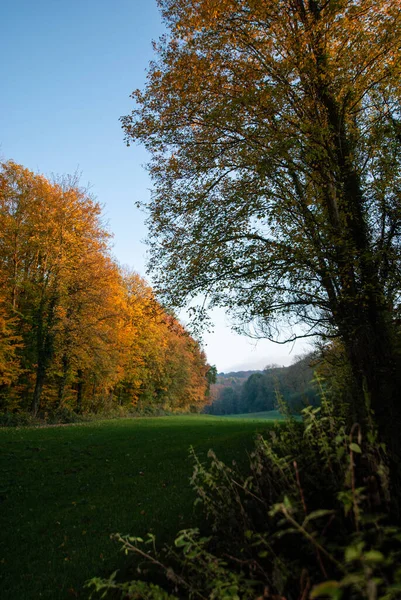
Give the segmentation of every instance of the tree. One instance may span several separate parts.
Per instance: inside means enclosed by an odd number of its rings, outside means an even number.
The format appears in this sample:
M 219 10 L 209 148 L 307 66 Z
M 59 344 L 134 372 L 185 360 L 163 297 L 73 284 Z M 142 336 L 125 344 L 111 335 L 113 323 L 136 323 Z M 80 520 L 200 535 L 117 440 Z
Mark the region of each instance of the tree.
M 291 328 L 290 338 L 301 335 L 342 339 L 355 381 L 355 415 L 361 419 L 367 399 L 375 411 L 381 433 L 392 451 L 401 456 L 399 431 L 401 424 L 401 370 L 395 321 L 400 308 L 401 148 L 401 15 L 399 1 L 378 0 L 158 0 L 170 34 L 155 45 L 158 57 L 150 66 L 146 88 L 133 94 L 137 104 L 131 115 L 121 118 L 128 144 L 135 139 L 144 143 L 153 156 L 149 166 L 155 185 L 150 207 L 151 268 L 157 275 L 157 286 L 169 303 L 181 306 L 204 293 L 211 306 L 227 306 L 242 327 L 252 327 L 255 334 L 272 337 L 286 325 Z
M 0 398 L 2 388 L 6 388 L 16 380 L 20 371 L 20 365 L 16 353 L 20 339 L 15 330 L 15 320 L 10 315 L 10 311 L 7 310 L 5 298 L 0 295 Z
M 101 347 L 109 362 L 113 351 L 110 341 L 106 352 L 104 348 L 105 329 L 111 317 L 116 314 L 114 290 L 120 283 L 118 270 L 108 255 L 107 234 L 100 221 L 100 207 L 73 182 L 53 183 L 10 161 L 1 165 L 0 178 L 0 225 L 3 233 L 0 239 L 0 272 L 4 285 L 3 289 L 12 309 L 11 315 L 21 336 L 21 366 L 28 377 L 25 394 L 31 396 L 31 410 L 35 415 L 40 407 L 42 393 L 48 376 L 59 371 L 59 403 L 62 399 L 66 381 L 72 365 L 81 370 L 86 368 L 89 357 L 91 364 L 96 362 Z M 114 331 L 114 323 L 108 330 Z M 111 370 L 116 371 L 113 363 Z
M 101 223 L 101 208 L 79 186 L 75 178 L 64 178 L 54 183 L 12 162 L 0 164 L 0 389 L 1 407 L 9 410 L 30 409 L 34 415 L 60 409 L 102 411 L 119 404 L 175 410 L 199 410 L 207 401 L 207 374 L 209 367 L 199 346 L 171 314 L 167 313 L 156 300 L 150 287 L 137 274 L 124 271 L 111 259 L 108 241 L 110 236 Z
M 3 235 L 0 240 L 1 272 L 5 292 L 8 296 L 14 313 L 14 317 L 18 318 L 18 327 L 24 341 L 30 339 L 30 352 L 25 354 L 21 362 L 25 371 L 32 367 L 36 372 L 32 403 L 33 413 L 37 410 L 47 368 L 51 360 L 54 347 L 53 325 L 56 319 L 56 308 L 59 291 L 56 262 L 60 237 L 57 233 L 57 201 L 54 190 L 48 181 L 11 162 L 1 165 L 0 182 L 0 218 Z
M 275 406 L 275 400 L 274 387 L 270 391 L 265 384 L 266 383 L 264 374 L 260 373 L 255 373 L 249 377 L 243 385 L 241 391 L 241 405 L 243 407 L 243 412 L 258 412 L 274 410 Z

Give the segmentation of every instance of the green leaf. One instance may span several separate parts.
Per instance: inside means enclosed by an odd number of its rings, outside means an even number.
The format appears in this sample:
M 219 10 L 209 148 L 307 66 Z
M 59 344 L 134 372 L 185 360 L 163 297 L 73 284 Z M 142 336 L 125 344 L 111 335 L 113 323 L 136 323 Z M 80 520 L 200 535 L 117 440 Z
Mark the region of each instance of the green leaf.
M 348 546 L 345 550 L 345 561 L 348 563 L 361 558 L 364 545 L 364 544 L 365 543 L 361 542 L 359 543 L 354 545 Z
M 352 451 L 356 453 L 362 453 L 362 451 L 359 445 L 355 443 L 350 443 L 349 448 Z
M 368 562 L 372 562 L 376 563 L 383 562 L 385 559 L 384 555 L 379 551 L 374 550 L 370 550 L 370 551 L 364 553 L 363 558 L 364 560 Z
M 303 523 L 304 526 L 310 521 L 329 515 L 331 515 L 335 512 L 332 510 L 322 509 L 311 512 L 307 517 L 306 517 Z
M 292 508 L 292 504 L 288 496 L 284 496 L 284 498 L 283 503 L 285 508 L 290 511 Z
M 352 585 L 357 585 L 363 583 L 365 577 L 361 574 L 359 575 L 355 573 L 356 574 L 348 574 L 340 581 L 341 587 L 346 587 Z
M 338 581 L 328 580 L 314 587 L 311 592 L 310 597 L 311 599 L 318 598 L 322 596 L 327 596 L 331 598 L 339 598 L 339 591 L 341 595 L 340 585 Z

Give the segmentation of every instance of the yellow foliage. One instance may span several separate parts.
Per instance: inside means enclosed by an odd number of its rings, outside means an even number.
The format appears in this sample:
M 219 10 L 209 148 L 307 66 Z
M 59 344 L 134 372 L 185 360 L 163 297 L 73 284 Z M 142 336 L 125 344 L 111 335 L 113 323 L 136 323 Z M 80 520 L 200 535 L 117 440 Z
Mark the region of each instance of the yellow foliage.
M 108 245 L 109 235 L 102 225 L 100 207 L 73 181 L 66 179 L 54 184 L 11 161 L 0 166 L 0 279 L 2 283 L 0 301 L 0 385 L 4 387 L 1 402 L 4 409 L 31 408 L 34 412 L 65 407 L 80 410 L 102 410 L 118 404 L 179 408 L 184 409 L 191 404 L 202 403 L 207 382 L 198 381 L 196 393 L 189 370 L 200 367 L 196 347 L 175 319 L 164 312 L 146 282 L 135 273 L 123 272 L 111 258 Z

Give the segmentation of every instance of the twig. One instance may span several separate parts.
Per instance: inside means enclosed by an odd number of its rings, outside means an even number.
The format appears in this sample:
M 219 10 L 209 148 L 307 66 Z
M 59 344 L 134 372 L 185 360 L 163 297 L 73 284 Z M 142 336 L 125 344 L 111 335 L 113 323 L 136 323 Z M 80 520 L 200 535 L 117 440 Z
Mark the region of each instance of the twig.
M 346 573 L 346 571 L 342 564 L 335 559 L 332 555 L 313 538 L 313 536 L 308 533 L 288 512 L 285 506 L 281 505 L 281 510 L 284 515 L 289 522 L 316 548 L 332 562 L 341 572 Z

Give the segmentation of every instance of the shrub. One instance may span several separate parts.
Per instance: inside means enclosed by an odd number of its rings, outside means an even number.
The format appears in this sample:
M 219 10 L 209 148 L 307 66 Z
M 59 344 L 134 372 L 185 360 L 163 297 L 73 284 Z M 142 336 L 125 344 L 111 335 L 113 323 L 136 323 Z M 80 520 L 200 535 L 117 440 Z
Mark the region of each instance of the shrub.
M 34 417 L 30 414 L 25 412 L 14 412 L 6 411 L 4 412 L 0 412 L 0 427 L 9 427 L 30 426 L 40 424 L 40 420 Z
M 137 579 L 120 583 L 115 572 L 109 580 L 93 579 L 88 583 L 94 594 L 101 592 L 105 598 L 112 591 L 122 598 L 186 598 L 235 599 L 266 598 L 291 600 L 313 598 L 388 600 L 401 597 L 401 530 L 391 519 L 391 500 L 385 449 L 379 442 L 372 421 L 365 426 L 364 433 L 358 423 L 348 427 L 346 417 L 337 415 L 332 404 L 323 396 L 321 408 L 308 407 L 303 412 L 303 422 L 299 423 L 288 415 L 285 426 L 278 425 L 268 438 L 258 437 L 251 455 L 249 473 L 241 474 L 235 465 L 224 465 L 211 450 L 208 464 L 203 464 L 192 450 L 195 467 L 191 482 L 210 525 L 207 535 L 201 535 L 197 528 L 180 531 L 173 547 L 157 553 L 154 536 L 149 534 L 147 540 L 131 536 L 115 536 L 127 553 L 132 553 L 140 560 Z M 155 585 L 154 568 L 147 575 L 146 565 L 160 569 L 165 575 L 165 584 Z M 148 543 L 153 549 L 147 552 Z
M 37 417 L 33 417 L 31 413 L 20 411 L 10 411 L 0 412 L 0 427 L 37 426 L 64 424 L 70 424 L 109 419 L 128 418 L 136 418 L 140 416 L 167 416 L 171 413 L 159 408 L 151 408 L 142 411 L 129 407 L 121 407 L 117 405 L 99 413 L 89 412 L 77 413 L 67 406 L 62 406 L 53 410 L 39 413 Z
M 58 408 L 45 414 L 44 417 L 45 422 L 49 424 L 67 424 L 83 422 L 90 419 L 83 415 L 75 413 L 74 411 L 67 407 L 58 407 Z

